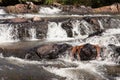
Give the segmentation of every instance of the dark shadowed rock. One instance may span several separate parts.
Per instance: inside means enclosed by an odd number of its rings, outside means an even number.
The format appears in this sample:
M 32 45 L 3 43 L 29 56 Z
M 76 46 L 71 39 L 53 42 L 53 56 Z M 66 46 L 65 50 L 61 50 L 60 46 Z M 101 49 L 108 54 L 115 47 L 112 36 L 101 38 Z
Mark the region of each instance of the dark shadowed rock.
M 70 20 L 67 21 L 62 23 L 61 28 L 62 26 L 63 30 L 64 28 L 67 33 L 68 38 L 69 37 L 73 37 L 72 28 L 73 28 L 72 25 L 72 21 Z
M 81 60 L 91 60 L 96 59 L 97 55 L 97 50 L 95 46 L 90 44 L 85 44 L 81 50 L 80 52 L 80 56 Z
M 89 34 L 87 38 L 95 36 L 101 36 L 104 31 L 105 30 L 99 30 L 94 32 L 90 34 Z
M 93 60 L 98 58 L 100 54 L 100 50 L 101 48 L 97 45 L 93 45 L 89 43 L 86 44 L 78 46 L 72 47 L 71 56 L 73 60 L 76 59 L 84 61 L 89 60 Z

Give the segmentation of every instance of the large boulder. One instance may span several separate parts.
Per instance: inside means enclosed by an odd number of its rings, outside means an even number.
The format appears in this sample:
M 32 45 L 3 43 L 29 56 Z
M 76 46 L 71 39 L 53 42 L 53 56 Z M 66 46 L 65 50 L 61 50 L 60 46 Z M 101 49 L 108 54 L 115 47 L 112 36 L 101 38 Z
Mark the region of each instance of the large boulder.
M 120 11 L 120 4 L 112 4 L 114 5 L 106 6 L 102 7 L 93 9 L 93 13 L 119 13 Z
M 30 2 L 31 3 L 23 4 L 17 4 L 13 6 L 7 6 L 6 11 L 9 13 L 29 13 L 27 12 L 31 13 L 35 13 L 38 12 L 38 7 L 32 3 Z
M 83 61 L 89 60 L 93 60 L 99 58 L 100 53 L 100 49 L 102 49 L 97 45 L 93 45 L 88 43 L 83 45 L 72 47 L 71 56 L 73 60 L 76 59 Z
M 55 59 L 63 55 L 65 55 L 67 50 L 70 49 L 71 45 L 67 44 L 45 44 L 38 46 L 29 50 L 28 54 L 26 56 L 27 59 L 31 58 L 34 54 L 37 54 L 38 55 L 40 59 Z

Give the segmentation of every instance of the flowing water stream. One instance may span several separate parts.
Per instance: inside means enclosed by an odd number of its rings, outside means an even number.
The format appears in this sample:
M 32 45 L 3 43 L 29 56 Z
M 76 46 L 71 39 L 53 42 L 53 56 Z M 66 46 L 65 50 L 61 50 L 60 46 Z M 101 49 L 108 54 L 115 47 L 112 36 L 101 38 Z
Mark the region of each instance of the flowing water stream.
M 66 43 L 70 44 L 74 46 L 76 45 L 80 45 L 85 43 L 98 44 L 98 45 L 106 47 L 106 51 L 106 52 L 101 55 L 105 57 L 104 61 L 100 59 L 98 60 L 84 61 L 71 61 L 70 57 L 67 55 L 64 56 L 54 60 L 44 60 L 40 61 L 32 60 L 28 60 L 15 57 L 11 55 L 10 57 L 4 57 L 1 52 L 0 59 L 0 80 L 120 80 L 120 67 L 119 63 L 116 63 L 116 60 L 119 61 L 120 57 L 117 59 L 113 59 L 113 57 L 111 56 L 114 52 L 111 48 L 107 47 L 109 44 L 114 44 L 118 46 L 120 46 L 120 19 L 119 15 L 114 16 L 112 15 L 66 15 L 56 14 L 62 11 L 61 10 L 53 7 L 53 8 L 46 7 L 44 8 L 42 7 L 39 12 L 39 14 L 6 14 L 6 12 L 2 9 L 0 9 L 0 16 L 1 20 L 0 25 L 0 45 L 1 47 L 14 49 L 19 48 L 25 48 L 46 43 L 52 43 L 50 42 L 57 43 Z M 22 24 L 3 23 L 3 19 L 7 19 L 11 18 L 20 17 L 20 16 L 30 18 L 34 16 L 45 17 L 53 17 L 57 19 L 59 17 L 71 18 L 70 24 L 73 27 L 69 29 L 69 30 L 62 27 L 65 27 L 61 25 L 65 22 L 65 20 L 58 22 L 54 21 L 50 21 L 44 24 L 47 26 L 46 32 L 44 33 L 37 26 L 31 23 L 30 25 L 22 23 Z M 95 31 L 96 25 L 98 25 L 100 30 L 106 29 L 105 30 L 100 36 L 94 36 L 87 38 L 89 34 L 94 33 Z M 91 23 L 85 19 L 80 17 L 89 17 L 87 18 L 97 17 L 97 22 L 99 23 L 95 24 Z M 71 38 L 69 35 L 71 32 Z M 42 25 L 37 23 L 36 23 L 38 25 Z M 44 36 L 41 38 L 42 34 Z M 28 25 L 28 27 L 25 26 Z

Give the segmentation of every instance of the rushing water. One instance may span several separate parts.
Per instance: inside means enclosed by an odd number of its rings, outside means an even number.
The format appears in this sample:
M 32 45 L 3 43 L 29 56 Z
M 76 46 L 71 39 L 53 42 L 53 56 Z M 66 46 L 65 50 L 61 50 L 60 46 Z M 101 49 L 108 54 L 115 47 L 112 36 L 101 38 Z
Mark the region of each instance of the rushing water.
M 54 14 L 62 12 L 61 11 L 60 9 L 53 7 L 49 8 L 51 7 L 41 7 L 39 11 L 40 14 Z
M 68 37 L 66 30 L 62 28 L 62 23 L 65 21 L 61 22 L 51 22 L 47 23 L 48 29 L 46 34 L 47 34 L 43 40 L 38 39 L 38 34 L 36 26 L 32 26 L 25 28 L 24 32 L 25 34 L 19 37 L 19 27 L 23 26 L 21 25 L 5 24 L 0 24 L 0 45 L 1 47 L 14 49 L 19 48 L 25 48 L 30 47 L 35 45 L 39 45 L 45 43 L 56 42 L 58 41 L 62 43 L 66 42 L 66 43 L 74 45 L 72 46 L 79 45 L 86 43 L 97 44 L 106 47 L 106 51 L 101 55 L 104 56 L 104 60 L 98 59 L 99 60 L 85 61 L 71 61 L 69 55 L 66 55 L 57 59 L 53 60 L 46 60 L 38 61 L 32 60 L 32 61 L 11 56 L 9 57 L 3 57 L 1 52 L 0 61 L 0 80 L 51 80 L 120 80 L 120 66 L 117 62 L 115 64 L 116 60 L 120 60 L 120 59 L 115 59 L 111 56 L 114 52 L 111 48 L 107 47 L 109 43 L 110 44 L 120 45 L 120 36 L 119 38 L 120 32 L 120 20 L 112 17 L 111 21 L 109 29 L 105 27 L 104 22 L 107 22 L 107 19 L 98 19 L 98 24 L 100 28 L 101 29 L 105 29 L 101 36 L 95 36 L 87 38 L 89 34 L 93 33 L 95 31 L 93 25 L 83 19 L 81 20 L 73 20 L 71 23 L 72 27 L 71 29 L 72 33 L 72 37 Z M 8 19 L 9 18 L 20 17 L 18 16 L 27 17 L 40 16 L 44 17 L 43 13 L 48 14 L 52 14 L 59 13 L 61 10 L 58 9 L 53 7 L 54 8 L 44 7 L 46 8 L 41 8 L 39 12 L 41 14 L 34 14 L 36 15 L 30 14 L 21 14 L 15 15 L 17 14 L 7 15 L 2 15 L 6 13 L 1 9 L 0 10 L 0 14 L 1 12 L 0 18 Z M 88 17 L 98 16 L 96 17 L 105 16 L 103 15 L 68 15 L 59 15 L 63 17 L 82 17 L 84 16 Z M 22 42 L 20 38 L 21 37 L 25 38 Z M 109 15 L 105 15 L 109 18 L 111 16 Z M 29 40 L 32 42 L 27 41 L 25 42 L 24 40 Z M 58 14 L 57 16 L 53 16 L 55 17 L 59 17 L 59 16 Z M 8 42 L 15 42 L 13 43 L 6 43 Z M 46 15 L 45 17 L 48 16 L 52 16 L 50 15 Z

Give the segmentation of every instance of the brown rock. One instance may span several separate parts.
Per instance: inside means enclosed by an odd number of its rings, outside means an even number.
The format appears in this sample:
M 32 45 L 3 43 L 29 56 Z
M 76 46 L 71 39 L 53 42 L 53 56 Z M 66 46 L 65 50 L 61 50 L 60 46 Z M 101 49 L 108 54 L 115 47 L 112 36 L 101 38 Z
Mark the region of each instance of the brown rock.
M 30 2 L 31 3 L 23 4 L 17 4 L 14 6 L 7 6 L 6 11 L 9 13 L 29 13 L 27 12 L 31 13 L 38 12 L 38 7 L 32 3 Z
M 41 21 L 42 19 L 40 17 L 36 16 L 34 16 L 32 20 L 35 21 Z
M 112 4 L 114 5 L 106 6 L 102 7 L 93 9 L 93 12 L 96 13 L 116 13 L 120 12 L 120 4 Z
M 43 58 L 46 59 L 53 59 L 57 58 L 61 55 L 65 55 L 65 52 L 72 46 L 68 44 L 44 44 L 46 45 L 42 45 L 38 47 L 37 48 L 37 55 L 39 55 L 39 57 L 43 59 Z
M 25 22 L 29 21 L 25 18 L 13 18 L 15 19 L 11 19 L 10 22 L 16 22 L 14 23 L 21 22 Z

